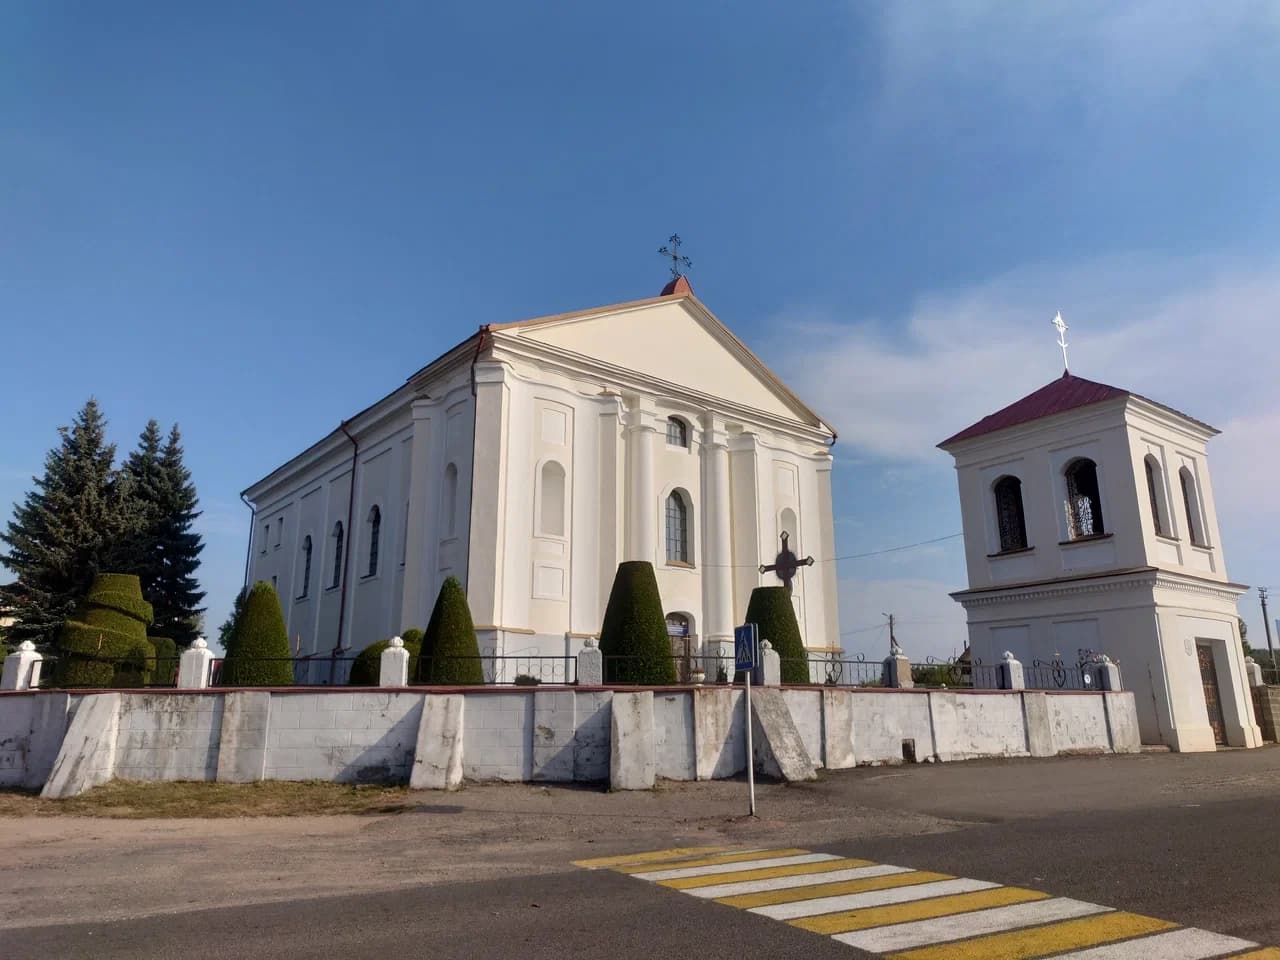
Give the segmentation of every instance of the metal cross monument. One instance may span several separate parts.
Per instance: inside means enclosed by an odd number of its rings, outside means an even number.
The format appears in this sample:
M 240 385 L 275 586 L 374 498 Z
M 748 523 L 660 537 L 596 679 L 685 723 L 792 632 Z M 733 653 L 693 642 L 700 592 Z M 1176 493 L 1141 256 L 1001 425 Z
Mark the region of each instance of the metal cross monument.
M 781 550 L 775 559 L 773 564 L 759 566 L 759 574 L 773 571 L 782 582 L 789 595 L 792 590 L 792 581 L 801 566 L 811 566 L 816 562 L 811 555 L 803 559 L 798 559 L 788 546 L 789 534 L 784 530 L 780 535 L 781 543 Z
M 1063 319 L 1060 312 L 1057 312 L 1054 319 L 1050 322 L 1058 329 L 1058 344 L 1062 350 L 1064 365 L 1064 371 L 1069 370 L 1067 355 L 1067 350 L 1068 344 L 1066 341 L 1065 336 L 1068 326 Z
M 689 258 L 680 254 L 681 239 L 678 234 L 674 234 L 669 237 L 669 246 L 663 246 L 658 251 L 660 255 L 672 261 L 671 271 L 673 279 L 677 279 L 682 275 L 681 266 L 686 270 L 691 268 L 691 262 Z

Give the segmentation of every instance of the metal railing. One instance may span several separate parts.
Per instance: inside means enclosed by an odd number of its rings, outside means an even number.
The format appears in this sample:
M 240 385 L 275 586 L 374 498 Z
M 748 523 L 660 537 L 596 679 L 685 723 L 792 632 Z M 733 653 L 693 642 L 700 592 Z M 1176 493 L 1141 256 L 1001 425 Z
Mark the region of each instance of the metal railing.
M 1042 660 L 1036 659 L 1029 665 L 1024 664 L 1024 677 L 1026 688 L 1036 690 L 1061 690 L 1100 691 L 1104 689 L 1102 674 L 1104 667 L 1100 662 L 1084 661 L 1074 664 L 1069 664 L 1060 659 Z
M 652 658 L 624 655 L 604 655 L 602 661 L 604 686 L 653 685 L 653 673 L 648 666 Z M 682 655 L 674 655 L 667 658 L 671 661 L 675 683 L 688 683 L 681 677 L 690 675 L 693 662 L 698 662 L 698 658 L 687 658 Z

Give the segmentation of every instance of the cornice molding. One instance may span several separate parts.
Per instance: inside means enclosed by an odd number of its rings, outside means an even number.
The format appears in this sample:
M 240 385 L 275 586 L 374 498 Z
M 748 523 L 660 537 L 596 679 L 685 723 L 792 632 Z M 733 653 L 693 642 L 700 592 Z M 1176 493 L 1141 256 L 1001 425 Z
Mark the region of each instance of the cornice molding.
M 1131 574 L 1085 580 L 1032 585 L 1022 588 L 996 588 L 984 591 L 958 592 L 950 595 L 967 610 L 1014 603 L 1099 594 L 1161 589 L 1230 602 L 1234 601 L 1248 589 L 1238 584 L 1224 583 L 1220 586 L 1204 581 L 1193 580 L 1160 569 Z

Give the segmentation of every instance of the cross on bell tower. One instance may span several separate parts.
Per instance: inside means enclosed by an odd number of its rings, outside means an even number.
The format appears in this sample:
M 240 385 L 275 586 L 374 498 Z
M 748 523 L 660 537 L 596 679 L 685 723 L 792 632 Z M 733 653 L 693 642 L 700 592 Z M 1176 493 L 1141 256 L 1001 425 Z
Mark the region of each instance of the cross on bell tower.
M 658 252 L 663 257 L 671 260 L 671 273 L 674 280 L 682 276 L 682 269 L 687 270 L 692 266 L 689 258 L 680 254 L 680 249 L 682 241 L 678 234 L 674 234 L 669 237 L 668 244 L 660 248 Z

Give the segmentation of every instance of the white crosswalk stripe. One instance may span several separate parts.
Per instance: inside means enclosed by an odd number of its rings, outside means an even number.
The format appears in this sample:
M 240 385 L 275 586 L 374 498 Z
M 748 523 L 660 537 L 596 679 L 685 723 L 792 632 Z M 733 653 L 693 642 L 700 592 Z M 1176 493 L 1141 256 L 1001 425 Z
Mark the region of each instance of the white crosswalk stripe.
M 991 909 L 837 935 L 834 939 L 873 953 L 886 953 L 931 944 L 1008 931 L 1017 928 L 1063 920 L 1111 911 L 1111 908 L 1067 898 L 1055 898 L 1046 900 Z
M 1053 960 L 1157 960 L 1208 960 L 1226 956 L 1257 946 L 1254 942 L 1193 928 L 1187 928 L 1118 943 L 1089 948 L 1057 957 Z
M 755 869 L 819 862 L 842 858 L 831 854 L 802 854 L 776 858 L 735 862 L 685 868 L 678 868 L 631 874 L 639 878 L 652 881 L 709 876 Z
M 997 888 L 997 883 L 960 878 L 950 880 L 855 894 L 841 895 L 752 908 L 749 912 L 781 920 L 787 920 L 822 914 L 909 902 L 916 900 Z
M 859 879 L 913 872 L 910 868 L 887 865 L 875 865 L 863 867 L 839 869 L 821 873 L 771 878 L 762 880 L 734 882 L 690 889 L 685 892 L 697 897 L 710 899 L 808 886 L 817 884 Z

